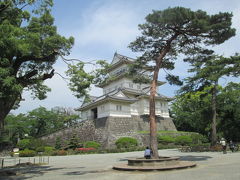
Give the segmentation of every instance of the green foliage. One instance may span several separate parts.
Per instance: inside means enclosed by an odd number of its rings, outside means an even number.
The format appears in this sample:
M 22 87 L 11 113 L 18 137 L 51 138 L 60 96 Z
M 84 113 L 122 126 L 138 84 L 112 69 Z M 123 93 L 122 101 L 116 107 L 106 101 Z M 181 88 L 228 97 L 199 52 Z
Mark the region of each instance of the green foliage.
M 115 143 L 118 149 L 119 148 L 127 148 L 136 147 L 138 144 L 137 140 L 135 138 L 127 137 L 122 137 L 118 139 Z
M 190 136 L 192 140 L 193 145 L 194 144 L 197 144 L 208 143 L 209 140 L 204 136 L 200 134 L 196 134 L 198 133 L 194 134 L 191 134 Z
M 60 149 L 62 148 L 62 142 L 61 137 L 57 137 L 55 143 L 55 148 L 59 150 Z
M 171 136 L 164 135 L 162 136 L 158 136 L 158 142 L 161 143 L 166 144 L 170 143 L 174 143 L 175 142 L 175 138 Z
M 84 67 L 84 63 L 80 62 L 75 65 L 70 65 L 68 66 L 68 70 L 66 71 L 66 75 L 69 76 L 70 76 L 70 81 L 69 86 L 70 90 L 74 92 L 74 94 L 77 98 L 81 98 L 87 95 L 88 91 L 87 91 L 90 87 L 94 78 L 94 76 L 90 73 L 85 72 Z
M 128 46 L 134 51 L 144 53 L 137 60 L 135 64 L 131 68 L 131 72 L 136 75 L 136 73 L 140 75 L 143 68 L 147 66 L 150 71 L 150 69 L 154 70 L 154 66 L 160 68 L 160 63 L 162 68 L 171 70 L 174 69 L 174 62 L 177 58 L 178 54 L 182 53 L 190 57 L 204 51 L 207 45 L 220 44 L 235 35 L 235 29 L 231 28 L 232 13 L 220 13 L 213 15 L 209 15 L 205 12 L 201 10 L 193 11 L 187 8 L 181 7 L 175 7 L 159 11 L 155 10 L 146 17 L 146 23 L 138 25 L 140 30 L 141 30 L 142 34 Z M 174 83 L 181 84 L 178 77 L 172 75 L 167 77 L 170 83 Z
M 36 151 L 27 149 L 23 149 L 25 150 L 19 151 L 19 156 L 22 157 L 33 157 L 37 155 Z
M 23 139 L 18 142 L 17 147 L 19 147 L 21 149 L 26 149 L 26 148 L 28 149 L 35 150 L 40 147 L 44 146 L 44 145 L 43 141 L 39 139 L 29 138 L 27 139 Z
M 38 147 L 36 148 L 36 152 L 44 152 L 45 151 L 45 147 L 43 146 Z
M 20 114 L 16 116 L 12 114 L 11 114 L 7 116 L 5 120 L 5 131 L 2 135 L 2 137 L 6 140 L 13 146 L 14 146 L 17 144 L 18 138 L 23 139 L 24 139 L 26 134 L 29 134 L 30 130 L 28 127 L 28 123 L 27 118 L 25 114 Z
M 9 0 L 0 1 L 1 12 L 0 17 L 0 77 L 0 114 L 5 115 L 0 117 L 0 128 L 2 128 L 5 117 L 10 111 L 12 108 L 16 107 L 22 99 L 21 96 L 23 90 L 27 90 L 31 91 L 33 96 L 40 99 L 46 98 L 46 94 L 50 89 L 42 83 L 47 79 L 52 78 L 54 74 L 54 70 L 52 66 L 56 61 L 59 54 L 64 56 L 69 54 L 71 48 L 74 42 L 72 37 L 68 38 L 68 39 L 58 34 L 57 28 L 54 24 L 54 19 L 51 14 L 52 0 L 40 0 L 42 1 L 34 0 L 33 1 L 27 0 L 15 1 Z
M 15 115 L 11 114 L 6 117 L 5 122 L 5 130 L 2 135 L 0 139 L 0 147 L 1 145 L 5 147 L 8 145 L 13 146 L 15 146 L 18 140 L 18 138 L 23 139 L 27 137 L 27 136 L 35 138 L 48 134 L 52 133 L 56 131 L 65 127 L 69 127 L 74 125 L 78 121 L 79 117 L 72 109 L 68 108 L 56 107 L 50 110 L 47 110 L 47 109 L 43 107 L 39 107 L 25 114 L 21 114 Z
M 235 142 L 239 142 L 240 140 L 240 130 L 239 132 L 240 126 L 240 84 L 238 83 L 229 83 L 226 87 L 222 89 L 222 94 L 221 92 L 218 96 L 218 105 L 219 103 L 218 110 L 218 117 L 219 121 L 218 126 L 219 133 L 222 133 L 224 137 Z
M 178 130 L 183 131 L 197 132 L 201 134 L 208 135 L 210 131 L 210 126 L 211 120 L 209 116 L 210 113 L 211 115 L 211 96 L 209 93 L 210 89 L 207 87 L 202 90 L 203 91 L 190 92 L 182 94 L 177 96 L 172 104 L 170 112 L 174 122 Z
M 158 144 L 158 148 L 159 150 L 162 149 L 175 149 L 179 147 L 179 145 L 171 144 L 160 144 L 162 143 Z
M 55 150 L 54 147 L 49 146 L 45 146 L 44 148 L 44 152 L 49 153 Z
M 17 143 L 17 147 L 21 150 L 25 149 L 29 149 L 31 146 L 31 140 L 29 139 L 23 139 L 21 140 Z
M 29 149 L 36 150 L 37 148 L 45 146 L 45 143 L 40 139 L 31 138 L 30 141 L 30 145 Z
M 73 134 L 69 141 L 67 145 L 67 148 L 65 149 L 74 149 L 80 146 L 81 145 L 80 140 L 77 136 L 76 134 Z
M 70 89 L 74 94 L 77 98 L 81 98 L 86 97 L 84 98 L 88 99 L 88 92 L 90 89 L 90 85 L 93 84 L 98 85 L 102 83 L 106 80 L 109 80 L 110 77 L 108 77 L 108 68 L 111 66 L 104 60 L 98 60 L 95 65 L 95 70 L 94 70 L 90 72 L 86 72 L 84 68 L 85 68 L 85 64 L 82 62 L 80 62 L 75 65 L 70 65 L 68 66 L 68 70 L 66 71 L 66 75 L 70 77 L 70 81 L 69 86 Z
M 183 135 L 184 136 L 180 136 L 176 137 L 175 143 L 181 145 L 190 145 L 192 143 L 192 139 L 191 136 Z
M 102 146 L 100 144 L 94 141 L 88 141 L 84 143 L 84 147 L 87 148 L 93 148 L 98 149 Z
M 209 137 L 211 126 L 211 97 L 209 94 L 212 87 L 206 87 L 201 90 L 193 92 L 184 93 L 180 95 L 176 96 L 176 98 L 172 105 L 171 110 L 171 114 L 177 129 L 182 130 L 188 131 L 197 132 L 204 135 L 205 137 Z M 240 88 L 239 83 L 229 83 L 225 88 L 218 86 L 217 103 L 217 127 L 219 136 L 225 137 L 229 140 L 238 141 L 240 140 L 239 127 L 240 108 L 239 104 Z

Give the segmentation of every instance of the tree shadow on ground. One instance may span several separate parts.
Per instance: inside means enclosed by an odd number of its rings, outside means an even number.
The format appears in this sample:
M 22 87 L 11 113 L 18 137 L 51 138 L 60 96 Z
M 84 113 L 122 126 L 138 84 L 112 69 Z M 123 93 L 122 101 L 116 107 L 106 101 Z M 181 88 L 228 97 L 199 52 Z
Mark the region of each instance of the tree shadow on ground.
M 202 161 L 212 158 L 211 156 L 196 156 L 188 155 L 186 156 L 179 156 L 180 158 L 180 160 L 189 161 Z
M 94 170 L 90 171 L 78 171 L 68 172 L 63 175 L 82 175 L 94 173 L 104 173 L 109 171 L 111 170 Z
M 1 172 L 7 171 L 5 172 L 12 172 L 10 173 L 6 173 L 2 176 L 0 176 L 0 180 L 17 180 L 32 179 L 32 178 L 37 176 L 41 176 L 45 173 L 49 172 L 50 171 L 55 171 L 65 169 L 63 168 L 51 168 L 51 166 L 31 166 L 27 167 L 15 168 L 10 168 L 2 169 Z M 83 166 L 82 168 L 84 168 Z M 25 176 L 26 175 L 28 176 Z

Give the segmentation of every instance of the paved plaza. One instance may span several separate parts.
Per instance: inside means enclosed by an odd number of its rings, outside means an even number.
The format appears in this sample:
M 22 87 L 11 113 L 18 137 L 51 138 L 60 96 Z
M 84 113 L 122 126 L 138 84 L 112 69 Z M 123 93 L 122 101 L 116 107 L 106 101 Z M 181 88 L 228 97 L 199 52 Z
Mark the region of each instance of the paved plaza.
M 179 170 L 163 171 L 137 172 L 139 171 L 119 171 L 111 169 L 113 165 L 121 163 L 127 163 L 127 158 L 143 156 L 143 152 L 114 153 L 112 154 L 93 154 L 83 155 L 61 156 L 56 156 L 50 157 L 49 165 L 32 168 L 22 168 L 20 173 L 16 176 L 4 177 L 0 177 L 1 180 L 20 180 L 24 179 L 43 180 L 75 180 L 79 179 L 86 180 L 236 180 L 240 179 L 240 152 L 223 154 L 219 152 L 184 153 L 180 152 L 176 149 L 171 149 L 169 150 L 160 150 L 158 155 L 165 156 L 180 156 L 182 160 L 196 161 L 197 165 L 195 168 L 191 168 Z

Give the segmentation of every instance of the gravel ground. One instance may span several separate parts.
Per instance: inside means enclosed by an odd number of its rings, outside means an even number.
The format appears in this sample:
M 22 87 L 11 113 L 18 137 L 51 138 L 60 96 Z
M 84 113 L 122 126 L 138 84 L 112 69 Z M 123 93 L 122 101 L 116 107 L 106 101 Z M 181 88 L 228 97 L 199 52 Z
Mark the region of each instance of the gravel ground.
M 20 180 L 24 179 L 43 180 L 75 180 L 79 179 L 88 180 L 236 180 L 240 179 L 240 173 L 239 169 L 240 165 L 240 152 L 223 154 L 219 152 L 184 153 L 180 152 L 175 149 L 168 150 L 159 150 L 159 156 L 180 156 L 181 160 L 190 161 L 194 161 L 197 163 L 197 167 L 187 169 L 166 171 L 152 171 L 148 172 L 128 171 L 118 171 L 112 169 L 113 165 L 121 163 L 127 163 L 127 158 L 134 157 L 139 157 L 143 156 L 143 152 L 132 152 L 124 153 L 102 154 L 76 155 L 68 156 L 56 156 L 50 157 L 50 161 L 48 165 L 33 167 L 25 167 L 18 169 L 16 176 L 5 176 L 0 177 L 0 180 Z

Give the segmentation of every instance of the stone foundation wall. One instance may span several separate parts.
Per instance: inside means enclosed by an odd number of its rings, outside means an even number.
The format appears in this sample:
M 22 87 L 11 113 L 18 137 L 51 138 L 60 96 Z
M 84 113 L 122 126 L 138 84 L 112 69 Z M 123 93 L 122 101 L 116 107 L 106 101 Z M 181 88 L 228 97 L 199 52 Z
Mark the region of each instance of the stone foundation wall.
M 132 116 L 131 118 L 121 117 L 106 117 L 93 120 L 88 120 L 80 123 L 73 127 L 61 130 L 50 135 L 41 138 L 49 143 L 49 144 L 54 145 L 57 137 L 61 137 L 62 141 L 68 141 L 75 134 L 82 142 L 89 141 L 95 141 L 101 144 L 103 148 L 115 148 L 115 141 L 121 137 L 132 137 L 137 139 L 140 145 L 145 145 L 143 146 L 149 145 L 149 135 L 144 135 L 139 133 L 139 131 L 149 131 L 150 126 L 149 123 L 149 116 Z M 173 123 L 171 118 L 157 117 L 157 130 L 164 130 L 174 131 L 177 129 Z

